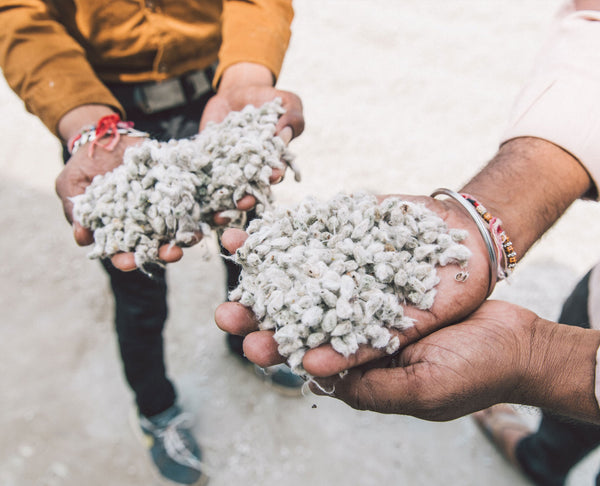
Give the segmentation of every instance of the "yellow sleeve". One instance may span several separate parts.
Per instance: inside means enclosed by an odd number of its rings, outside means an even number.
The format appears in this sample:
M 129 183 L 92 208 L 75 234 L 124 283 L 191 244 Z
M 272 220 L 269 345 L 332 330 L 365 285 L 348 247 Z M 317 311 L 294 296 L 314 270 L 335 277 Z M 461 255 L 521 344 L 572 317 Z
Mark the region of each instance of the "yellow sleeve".
M 214 83 L 216 87 L 223 72 L 228 66 L 241 62 L 252 62 L 266 66 L 273 74 L 276 79 L 279 74 L 291 35 L 290 27 L 293 17 L 292 0 L 225 0 L 222 21 L 222 43 L 219 55 L 219 66 L 216 73 Z
M 75 107 L 85 104 L 101 104 L 111 106 L 123 113 L 122 107 L 98 78 L 87 61 L 84 50 L 68 33 L 62 24 L 57 20 L 57 16 L 45 2 L 37 0 L 27 0 L 17 1 L 5 0 L 0 5 L 0 66 L 9 85 L 23 101 L 28 111 L 39 117 L 52 133 L 57 134 L 57 125 L 62 116 Z

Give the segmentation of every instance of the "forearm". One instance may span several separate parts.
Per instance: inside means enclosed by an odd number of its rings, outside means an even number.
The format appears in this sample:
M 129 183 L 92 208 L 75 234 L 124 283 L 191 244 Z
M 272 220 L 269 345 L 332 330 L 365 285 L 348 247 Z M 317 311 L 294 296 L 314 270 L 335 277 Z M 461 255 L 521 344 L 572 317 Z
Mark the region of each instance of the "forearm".
M 523 374 L 520 384 L 514 391 L 514 396 L 510 397 L 511 402 L 535 406 L 566 416 L 589 422 L 600 423 L 600 411 L 595 395 L 595 379 L 596 355 L 600 342 L 600 331 L 558 324 L 540 318 L 531 329 L 530 349 L 524 351 L 522 364 Z
M 110 92 L 98 78 L 87 60 L 84 50 L 67 32 L 65 28 L 56 18 L 56 12 L 50 7 L 50 3 L 37 0 L 26 2 L 12 0 L 3 3 L 0 7 L 0 66 L 9 85 L 24 102 L 27 110 L 39 117 L 52 133 L 58 136 L 58 123 L 67 112 L 81 105 L 93 103 L 110 105 L 122 111 L 118 102 Z
M 503 228 L 510 237 L 519 259 L 523 256 L 526 252 L 557 219 L 565 212 L 569 205 L 592 188 L 593 183 L 588 173 L 576 159 L 558 146 L 544 140 L 528 137 L 512 139 L 502 146 L 493 160 L 463 187 L 462 191 L 471 194 L 483 204 L 491 214 L 501 219 Z
M 600 39 L 600 13 L 593 11 L 600 8 L 600 0 L 574 0 L 561 10 L 553 29 L 538 57 L 531 75 L 517 99 L 501 139 L 504 143 L 494 160 L 463 189 L 472 194 L 494 215 L 501 219 L 505 230 L 512 240 L 518 257 L 522 257 L 537 239 L 561 216 L 572 202 L 579 197 L 598 197 L 597 183 L 600 178 L 600 125 L 598 121 L 600 110 L 600 94 L 597 88 L 597 80 L 600 75 L 600 52 L 596 47 Z

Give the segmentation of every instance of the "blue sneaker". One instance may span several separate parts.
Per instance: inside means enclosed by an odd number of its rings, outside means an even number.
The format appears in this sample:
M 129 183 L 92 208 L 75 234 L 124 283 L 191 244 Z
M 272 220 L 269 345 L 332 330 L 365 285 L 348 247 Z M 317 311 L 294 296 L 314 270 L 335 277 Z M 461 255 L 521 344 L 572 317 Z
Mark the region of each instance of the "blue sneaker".
M 243 337 L 227 334 L 226 339 L 229 350 L 237 357 L 239 358 L 244 365 L 250 367 L 258 378 L 272 386 L 274 390 L 285 396 L 296 397 L 301 396 L 303 387 L 305 380 L 291 371 L 289 367 L 283 364 L 273 366 L 266 368 L 262 368 L 252 363 L 244 356 L 242 346 Z
M 191 415 L 182 412 L 176 404 L 165 411 L 152 417 L 138 416 L 139 424 L 152 458 L 161 475 L 176 484 L 203 486 L 207 484 L 209 478 L 202 472 L 201 451 L 190 431 L 191 423 Z
M 294 397 L 301 396 L 303 387 L 305 380 L 291 371 L 291 370 L 287 365 L 281 364 L 264 368 L 254 365 L 254 370 L 257 376 L 262 380 L 268 383 L 278 392 L 286 396 Z

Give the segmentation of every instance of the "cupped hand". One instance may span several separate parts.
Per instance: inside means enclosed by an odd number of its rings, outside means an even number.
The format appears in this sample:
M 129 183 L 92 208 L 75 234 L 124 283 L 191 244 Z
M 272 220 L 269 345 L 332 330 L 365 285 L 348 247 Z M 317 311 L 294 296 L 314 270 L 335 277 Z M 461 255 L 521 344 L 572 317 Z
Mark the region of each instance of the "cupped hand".
M 345 402 L 353 408 L 378 412 L 410 415 L 427 420 L 442 421 L 454 419 L 501 402 L 520 403 L 528 374 L 530 350 L 537 326 L 543 325 L 537 315 L 526 309 L 503 301 L 487 301 L 464 321 L 441 329 L 407 346 L 398 353 L 350 370 L 342 379 L 338 376 L 318 379 L 319 386 L 311 385 L 312 391 L 320 395 L 329 395 Z
M 221 123 L 231 111 L 239 111 L 249 104 L 257 107 L 278 97 L 282 99 L 282 105 L 286 112 L 280 117 L 276 126 L 275 134 L 281 138 L 286 145 L 295 137 L 301 134 L 304 129 L 304 122 L 301 99 L 291 92 L 279 90 L 271 86 L 257 85 L 236 85 L 221 90 L 208 102 L 203 113 L 200 125 L 200 131 L 210 122 Z M 237 202 L 237 209 L 244 211 L 248 211 L 255 207 L 256 201 L 255 196 L 246 195 Z M 269 179 L 271 184 L 277 184 L 284 178 L 285 169 L 274 168 Z M 214 217 L 214 223 L 222 227 L 230 221 L 217 213 Z
M 400 338 L 401 348 L 443 327 L 458 321 L 474 311 L 486 299 L 490 282 L 490 273 L 489 259 L 486 247 L 475 223 L 459 204 L 451 200 L 439 200 L 421 196 L 406 196 L 402 195 L 401 199 L 422 203 L 443 218 L 449 228 L 466 229 L 469 235 L 462 243 L 468 247 L 472 253 L 466 268 L 462 269 L 458 265 L 454 264 L 436 268 L 440 281 L 436 288 L 437 293 L 432 307 L 427 310 L 421 310 L 409 305 L 405 305 L 405 315 L 414 319 L 414 325 L 402 331 L 394 331 Z M 285 361 L 277 352 L 277 345 L 273 338 L 271 331 L 258 331 L 258 323 L 252 312 L 238 303 L 224 303 L 217 308 L 215 318 L 217 325 L 222 329 L 233 334 L 246 335 L 244 342 L 244 352 L 250 360 L 261 366 L 267 366 Z M 330 345 L 324 345 L 306 352 L 303 361 L 303 366 L 307 372 L 314 376 L 329 376 L 386 356 L 384 351 L 363 344 L 355 354 L 346 357 L 336 352 Z M 227 230 L 222 236 L 222 245 L 232 253 L 243 244 L 248 234 L 238 230 Z M 469 273 L 466 281 L 459 281 L 460 273 L 465 271 Z
M 224 80 L 222 86 L 214 97 L 210 99 L 205 108 L 200 124 L 200 131 L 210 122 L 221 123 L 231 111 L 239 111 L 249 104 L 258 107 L 277 98 L 281 99 L 285 113 L 280 116 L 275 128 L 275 134 L 281 138 L 287 146 L 293 138 L 300 135 L 304 129 L 304 120 L 302 103 L 299 97 L 291 92 L 277 89 L 269 85 L 256 83 L 246 84 L 230 78 Z M 285 169 L 274 169 L 269 181 L 273 184 L 280 182 L 284 177 Z M 256 203 L 254 196 L 246 195 L 241 202 L 246 210 L 251 209 Z
M 275 134 L 281 137 L 286 144 L 302 133 L 304 129 L 304 120 L 302 103 L 299 97 L 291 92 L 278 89 L 269 85 L 257 84 L 246 85 L 239 83 L 231 83 L 217 92 L 208 102 L 204 110 L 200 125 L 200 132 L 210 122 L 221 123 L 231 111 L 239 111 L 249 104 L 259 108 L 265 103 L 280 98 L 285 112 L 279 119 L 276 125 Z
M 55 182 L 56 193 L 61 200 L 66 219 L 73 225 L 74 237 L 78 245 L 85 246 L 92 244 L 94 240 L 92 231 L 80 225 L 73 217 L 73 204 L 71 198 L 83 193 L 96 175 L 103 174 L 112 170 L 122 164 L 124 151 L 129 147 L 139 144 L 143 140 L 138 137 L 130 137 L 122 134 L 115 148 L 109 151 L 100 146 L 95 147 L 90 158 L 89 145 L 82 146 L 67 162 Z M 114 266 L 124 271 L 130 271 L 137 268 L 133 253 L 116 253 L 111 259 Z M 182 258 L 183 252 L 181 248 L 173 245 L 165 244 L 159 250 L 159 258 L 166 263 L 172 263 Z M 198 242 L 203 235 L 198 233 Z

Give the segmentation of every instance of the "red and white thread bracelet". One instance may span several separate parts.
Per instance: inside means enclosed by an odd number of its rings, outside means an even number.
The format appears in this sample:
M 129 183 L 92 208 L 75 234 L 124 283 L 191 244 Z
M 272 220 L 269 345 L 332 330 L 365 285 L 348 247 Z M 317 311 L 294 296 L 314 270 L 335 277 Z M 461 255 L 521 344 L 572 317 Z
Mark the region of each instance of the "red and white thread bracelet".
M 133 128 L 133 122 L 122 121 L 117 113 L 100 118 L 97 124 L 85 126 L 78 134 L 69 139 L 67 147 L 71 155 L 75 154 L 81 147 L 89 142 L 91 143 L 88 154 L 92 158 L 94 147 L 98 145 L 109 151 L 113 150 L 119 140 L 121 135 L 125 135 L 133 137 L 148 138 L 150 134 Z M 99 143 L 105 137 L 110 137 L 106 143 Z

